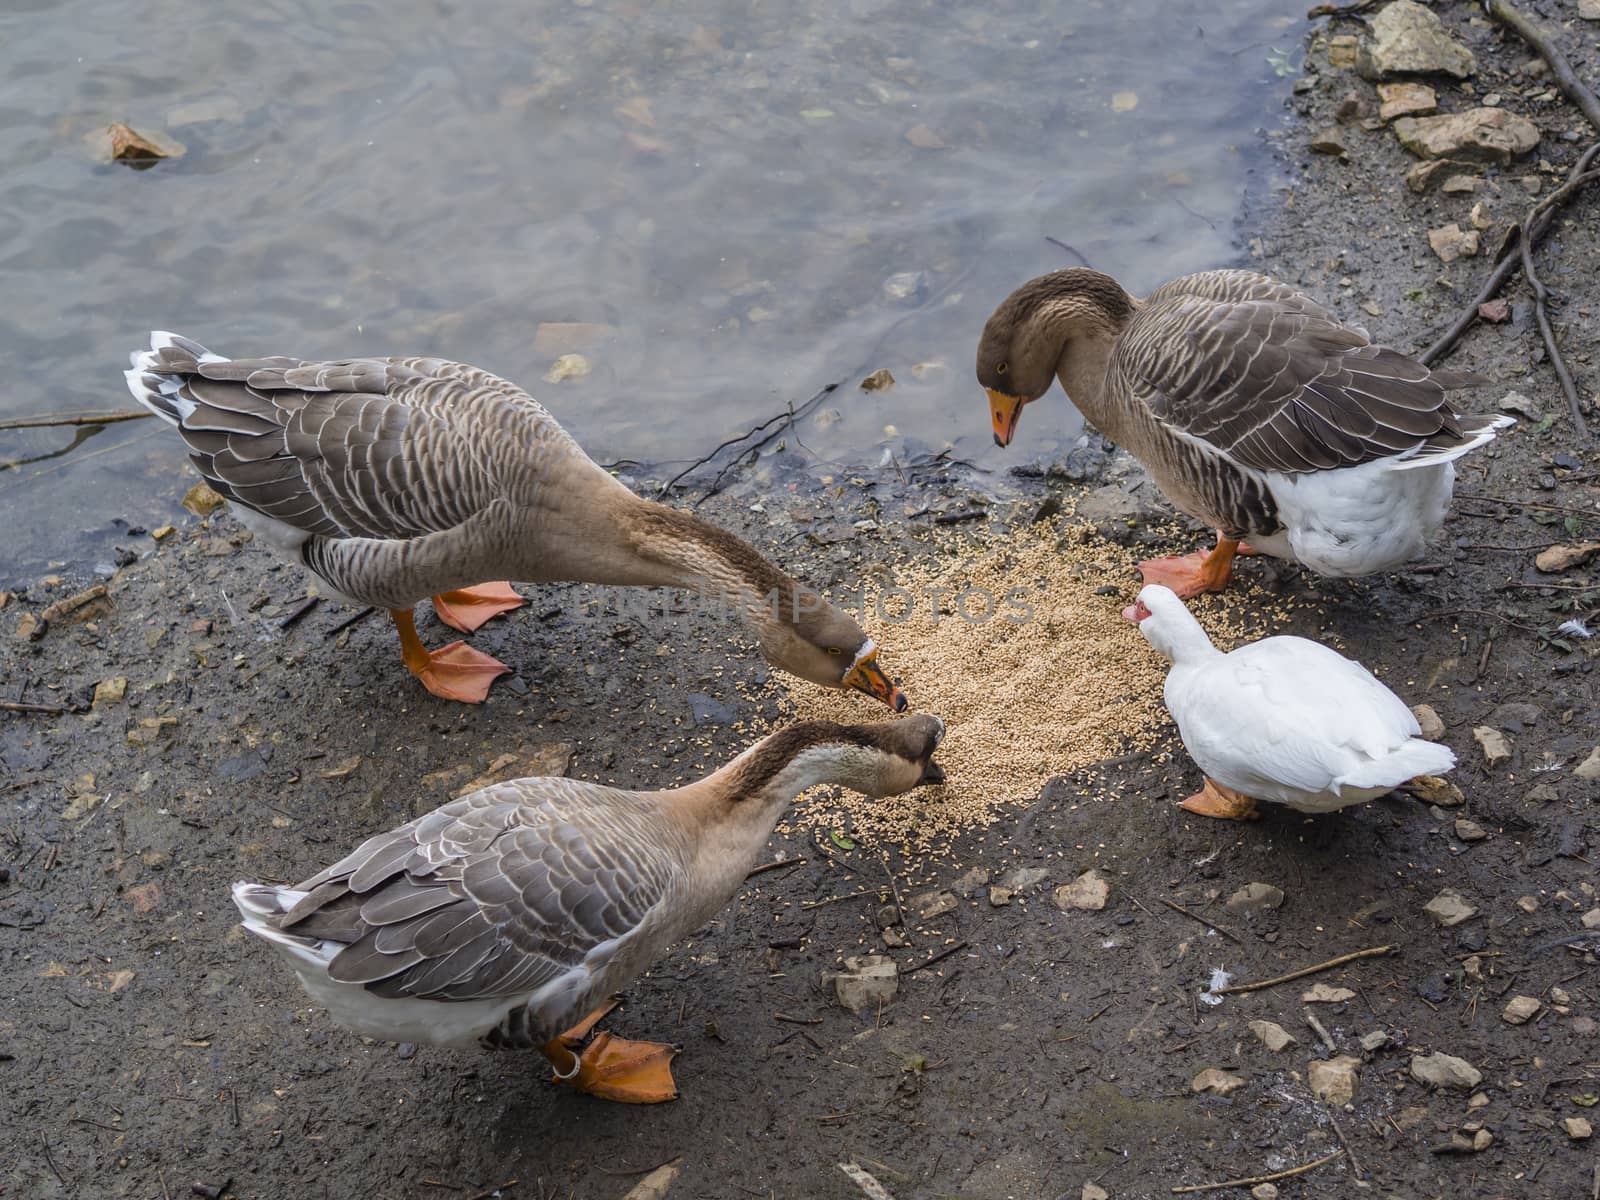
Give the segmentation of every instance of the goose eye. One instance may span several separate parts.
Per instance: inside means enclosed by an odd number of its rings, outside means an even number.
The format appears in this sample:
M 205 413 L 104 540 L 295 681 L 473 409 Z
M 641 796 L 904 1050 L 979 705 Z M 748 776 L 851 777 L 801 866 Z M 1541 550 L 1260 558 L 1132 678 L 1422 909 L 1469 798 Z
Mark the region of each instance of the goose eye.
M 841 648 L 837 647 L 828 647 L 827 652 L 829 655 L 838 656 L 842 654 Z
M 1007 364 L 1003 362 L 997 365 L 996 370 L 997 375 L 1004 375 L 1007 371 Z

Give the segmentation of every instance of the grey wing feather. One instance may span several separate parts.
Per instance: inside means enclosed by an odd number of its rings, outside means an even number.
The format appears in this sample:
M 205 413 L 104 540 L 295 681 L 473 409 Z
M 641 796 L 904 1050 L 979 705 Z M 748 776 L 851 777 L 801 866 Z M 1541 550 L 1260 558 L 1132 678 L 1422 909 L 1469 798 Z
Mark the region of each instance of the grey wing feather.
M 297 886 L 308 895 L 280 920 L 285 932 L 330 938 L 347 943 L 328 968 L 332 979 L 362 984 L 382 996 L 461 1000 L 523 994 L 583 963 L 587 956 L 636 930 L 669 893 L 686 851 L 681 837 L 671 834 L 648 798 L 574 781 L 538 778 L 499 785 L 462 798 L 396 830 L 370 839 L 338 863 Z
M 178 427 L 200 472 L 219 494 L 306 533 L 328 537 L 404 539 L 454 528 L 494 502 L 501 491 L 474 444 L 473 432 L 504 433 L 519 419 L 553 422 L 539 405 L 514 385 L 473 367 L 438 359 L 400 358 L 307 362 L 286 358 L 224 360 L 186 338 L 165 335 L 151 351 L 136 354 L 129 382 L 138 398 Z
M 1177 280 L 1154 291 L 1120 337 L 1111 368 L 1158 419 L 1183 435 L 1203 441 L 1241 465 L 1260 470 L 1291 473 L 1339 468 L 1402 454 L 1459 446 L 1464 440 L 1462 426 L 1445 393 L 1478 381 L 1464 374 L 1434 371 L 1391 349 L 1370 344 L 1365 333 L 1340 323 L 1332 314 L 1289 286 L 1252 272 L 1218 270 Z

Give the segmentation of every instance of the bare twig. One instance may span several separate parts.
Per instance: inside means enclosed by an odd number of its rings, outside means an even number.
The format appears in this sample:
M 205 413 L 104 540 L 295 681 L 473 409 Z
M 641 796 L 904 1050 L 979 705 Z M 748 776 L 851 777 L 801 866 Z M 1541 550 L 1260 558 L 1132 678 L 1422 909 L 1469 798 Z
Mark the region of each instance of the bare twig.
M 22 713 L 39 714 L 57 716 L 66 714 L 72 710 L 61 706 L 38 704 L 15 701 L 0 701 L 0 711 Z
M 1326 1164 L 1347 1153 L 1344 1149 L 1340 1148 L 1327 1156 L 1291 1169 L 1269 1174 L 1234 1179 L 1211 1184 L 1184 1186 L 1175 1186 L 1171 1190 L 1174 1194 L 1200 1192 L 1245 1186 L 1274 1181 L 1299 1175 Z
M 31 417 L 0 421 L 0 431 L 33 428 L 84 426 L 99 426 L 154 416 L 149 410 L 141 409 L 69 417 L 55 416 Z
M 1594 520 L 1600 520 L 1600 510 L 1590 510 L 1569 506 L 1556 505 L 1540 502 L 1530 502 L 1496 495 L 1480 493 L 1457 492 L 1454 498 L 1498 503 L 1521 508 L 1565 513 Z
M 1177 912 L 1196 921 L 1236 944 L 1243 944 L 1237 936 L 1200 915 L 1168 899 L 1163 898 L 1162 903 Z
M 367 607 L 340 622 L 329 630 L 324 636 L 328 638 L 332 638 L 378 611 L 375 607 Z
M 1330 1054 L 1337 1053 L 1337 1047 L 1327 1030 L 1309 1008 L 1303 1008 L 1303 1016 L 1307 1023 L 1311 1027 Z
M 759 450 L 811 412 L 824 399 L 835 391 L 843 381 L 838 381 L 827 385 L 799 406 L 790 405 L 782 412 L 755 426 L 746 432 L 724 441 L 685 468 L 661 486 L 657 494 L 662 496 L 681 480 L 700 467 L 708 464 L 721 452 L 753 439 L 760 433 L 766 435 L 741 448 L 730 464 L 719 471 L 706 491 L 707 498 L 717 492 L 723 479 L 746 454 Z
M 1351 1168 L 1358 1180 L 1364 1178 L 1366 1172 L 1362 1169 L 1342 1128 L 1333 1113 L 1331 1107 L 1326 1107 L 1324 1111 L 1341 1143 L 1349 1160 Z
M 1258 990 L 1295 980 L 1360 959 L 1387 954 L 1397 948 L 1392 945 L 1384 945 L 1350 953 L 1270 979 L 1253 983 L 1234 985 L 1217 990 L 1215 994 L 1219 995 L 1239 993 Z
M 837 1163 L 838 1167 L 853 1184 L 870 1200 L 893 1200 L 892 1194 L 872 1175 L 854 1162 Z
M 1052 236 L 1046 235 L 1045 240 L 1073 256 L 1083 268 L 1093 269 L 1091 264 L 1083 254 L 1065 242 Z
M 282 630 L 290 629 L 312 611 L 320 602 L 320 596 L 309 596 L 295 610 L 283 618 L 279 623 L 278 628 Z
M 967 947 L 967 941 L 962 940 L 918 963 L 899 972 L 902 976 L 916 972 L 942 961 Z
M 1556 83 L 1596 130 L 1600 132 L 1600 100 L 1579 78 L 1553 39 L 1538 25 L 1506 0 L 1486 0 L 1485 9 L 1490 17 L 1509 27 L 1538 52 L 1549 66 Z
M 758 875 L 771 871 L 787 868 L 805 863 L 809 860 L 804 856 L 774 860 L 751 869 L 745 876 L 746 880 Z
M 1553 369 L 1562 388 L 1576 430 L 1580 439 L 1587 441 L 1588 432 L 1576 386 L 1558 346 L 1548 316 L 1549 291 L 1534 267 L 1531 253 L 1528 221 L 1532 219 L 1531 213 L 1529 218 L 1525 219 L 1519 247 L 1524 276 L 1534 293 L 1536 321 Z M 1600 176 L 1600 172 L 1589 172 L 1568 182 L 1569 188 Z
M 886 852 L 880 850 L 879 855 L 881 863 L 889 882 L 896 909 L 897 923 L 903 923 L 905 918 L 903 902 L 893 871 L 890 866 Z

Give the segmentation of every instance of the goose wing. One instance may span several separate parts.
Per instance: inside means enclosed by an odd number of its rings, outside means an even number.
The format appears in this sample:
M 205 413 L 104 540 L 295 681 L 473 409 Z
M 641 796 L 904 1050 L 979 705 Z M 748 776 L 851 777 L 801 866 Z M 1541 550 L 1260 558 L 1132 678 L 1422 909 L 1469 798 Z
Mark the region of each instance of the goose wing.
M 493 460 L 515 426 L 530 417 L 547 436 L 565 437 L 542 407 L 517 386 L 474 367 L 434 358 L 389 358 L 307 362 L 285 357 L 228 360 L 183 337 L 156 333 L 150 351 L 135 353 L 127 379 L 133 396 L 178 427 L 196 467 L 219 494 L 305 533 L 322 536 L 404 539 L 453 528 L 493 503 L 503 492 Z
M 1463 373 L 1435 372 L 1394 350 L 1371 344 L 1363 331 L 1345 325 L 1290 286 L 1252 272 L 1219 270 L 1177 280 L 1153 292 L 1119 337 L 1110 368 L 1159 421 L 1180 437 L 1202 443 L 1240 466 L 1263 471 L 1293 473 L 1333 469 L 1436 447 L 1442 451 L 1463 443 L 1462 429 L 1445 391 L 1476 381 Z
M 370 839 L 338 863 L 296 887 L 308 894 L 279 921 L 284 932 L 345 943 L 328 968 L 334 980 L 363 985 L 380 996 L 462 1001 L 527 994 L 571 971 L 596 970 L 667 898 L 682 860 L 682 847 L 647 798 L 576 781 L 540 779 L 514 781 L 475 792 L 391 832 Z

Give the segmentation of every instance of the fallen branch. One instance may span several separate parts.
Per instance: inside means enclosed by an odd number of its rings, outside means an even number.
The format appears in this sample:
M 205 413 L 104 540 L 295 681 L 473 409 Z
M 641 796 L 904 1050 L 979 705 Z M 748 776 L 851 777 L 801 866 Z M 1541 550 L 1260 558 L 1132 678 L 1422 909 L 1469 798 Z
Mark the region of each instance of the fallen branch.
M 1550 68 L 1556 83 L 1596 130 L 1600 132 L 1600 100 L 1579 78 L 1553 39 L 1540 27 L 1506 0 L 1486 0 L 1485 9 L 1490 17 L 1509 27 L 1540 54 Z
M 69 417 L 34 417 L 0 421 L 0 431 L 20 429 L 77 426 L 97 426 L 150 417 L 155 415 L 146 409 Z
M 792 867 L 805 863 L 809 860 L 803 856 L 775 860 L 751 869 L 745 876 L 746 880 L 767 872 Z
M 1392 952 L 1396 947 L 1392 945 L 1384 945 L 1342 955 L 1324 962 L 1259 982 L 1234 985 L 1216 990 L 1214 994 L 1221 995 L 1255 991 L 1302 978 L 1360 959 L 1382 955 Z
M 68 714 L 71 710 L 62 706 L 38 704 L 15 701 L 0 701 L 0 711 L 49 715 L 54 716 Z
M 1168 899 L 1163 898 L 1162 903 L 1177 912 L 1196 921 L 1236 944 L 1242 944 L 1241 940 L 1235 935 L 1222 927 L 1217 925 L 1200 915 Z
M 1084 255 L 1075 248 L 1061 240 L 1047 234 L 1044 240 L 1075 257 L 1082 268 L 1093 269 L 1090 263 Z
M 1553 368 L 1564 393 L 1574 425 L 1580 439 L 1587 442 L 1588 432 L 1576 387 L 1557 344 L 1548 316 L 1549 291 L 1534 267 L 1531 254 L 1528 223 L 1532 218 L 1532 213 L 1525 219 L 1520 240 L 1520 256 L 1524 276 L 1534 293 L 1536 322 Z M 1600 176 L 1600 172 L 1588 172 L 1568 181 L 1562 190 L 1576 190 L 1578 186 Z
M 842 380 L 825 386 L 798 407 L 791 404 L 782 412 L 757 425 L 746 432 L 722 442 L 705 455 L 692 463 L 660 487 L 657 494 L 662 496 L 681 480 L 699 468 L 711 462 L 721 452 L 764 433 L 763 437 L 740 450 L 733 460 L 716 475 L 702 499 L 716 494 L 724 477 L 749 453 L 759 450 L 807 415 L 842 384 Z
M 919 971 L 942 961 L 967 947 L 969 942 L 962 940 L 918 963 L 899 972 L 903 976 Z
M 1176 1186 L 1171 1189 L 1174 1194 L 1199 1192 L 1246 1186 L 1275 1181 L 1303 1174 L 1330 1162 L 1346 1153 L 1345 1149 L 1341 1148 L 1324 1157 L 1297 1167 L 1269 1174 L 1234 1179 L 1216 1183 L 1200 1185 Z

